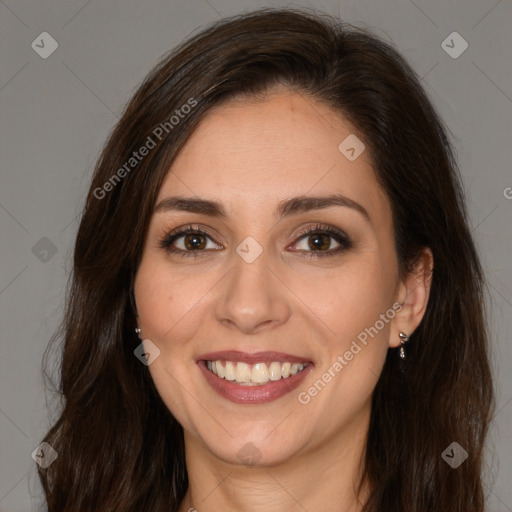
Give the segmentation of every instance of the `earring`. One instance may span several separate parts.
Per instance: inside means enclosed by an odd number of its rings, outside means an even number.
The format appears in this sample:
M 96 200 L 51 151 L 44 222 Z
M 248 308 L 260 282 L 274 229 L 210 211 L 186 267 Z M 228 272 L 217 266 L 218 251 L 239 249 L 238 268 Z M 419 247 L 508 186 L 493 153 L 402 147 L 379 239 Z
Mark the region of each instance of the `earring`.
M 135 327 L 135 331 L 139 338 L 141 338 L 141 328 L 137 327 L 136 329 Z
M 401 359 L 405 359 L 406 358 L 405 349 L 403 345 L 409 341 L 410 337 L 405 334 L 406 333 L 400 332 L 399 334 L 401 345 L 399 354 Z

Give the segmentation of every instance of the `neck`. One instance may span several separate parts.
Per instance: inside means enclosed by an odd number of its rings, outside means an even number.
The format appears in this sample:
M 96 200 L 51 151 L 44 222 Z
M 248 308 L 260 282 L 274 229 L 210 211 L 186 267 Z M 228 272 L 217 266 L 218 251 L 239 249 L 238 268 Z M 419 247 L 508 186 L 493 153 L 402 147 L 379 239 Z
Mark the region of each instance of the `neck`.
M 229 463 L 219 459 L 185 431 L 185 445 L 189 487 L 178 512 L 202 512 L 225 511 L 264 512 L 329 510 L 333 512 L 360 512 L 369 493 L 369 485 L 365 482 L 362 486 L 360 496 L 357 495 L 357 489 L 362 477 L 364 457 L 370 410 L 369 406 L 361 411 L 360 416 L 340 432 L 318 444 L 282 462 L 264 466 L 246 466 Z

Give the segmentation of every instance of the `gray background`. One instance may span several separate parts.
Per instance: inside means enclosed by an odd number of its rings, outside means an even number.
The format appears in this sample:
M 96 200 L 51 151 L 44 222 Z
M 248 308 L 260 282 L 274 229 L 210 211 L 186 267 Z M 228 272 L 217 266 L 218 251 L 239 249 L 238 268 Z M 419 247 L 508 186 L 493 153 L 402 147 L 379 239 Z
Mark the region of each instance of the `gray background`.
M 42 354 L 61 317 L 66 283 L 69 272 L 77 219 L 100 148 L 135 88 L 163 53 L 210 21 L 257 7 L 291 5 L 281 1 L 189 0 L 162 1 L 78 0 L 0 0 L 0 109 L 1 113 L 0 192 L 1 263 L 0 272 L 1 357 L 0 362 L 0 512 L 37 510 L 41 492 L 31 454 L 51 424 L 40 370 Z M 510 0 L 437 0 L 343 1 L 325 0 L 321 2 L 293 2 L 295 6 L 315 7 L 357 25 L 373 28 L 377 34 L 396 45 L 421 76 L 426 90 L 451 131 L 466 188 L 472 228 L 489 278 L 493 364 L 498 390 L 496 414 L 491 433 L 487 457 L 490 468 L 485 478 L 490 512 L 512 511 L 512 466 L 512 346 L 510 342 L 512 297 L 511 246 L 512 176 L 510 172 L 511 152 L 512 75 L 510 65 L 512 5 Z M 45 60 L 30 46 L 46 31 L 58 42 L 58 49 Z M 450 57 L 441 44 L 455 30 L 470 46 L 457 58 Z M 460 43 L 447 41 L 458 50 Z

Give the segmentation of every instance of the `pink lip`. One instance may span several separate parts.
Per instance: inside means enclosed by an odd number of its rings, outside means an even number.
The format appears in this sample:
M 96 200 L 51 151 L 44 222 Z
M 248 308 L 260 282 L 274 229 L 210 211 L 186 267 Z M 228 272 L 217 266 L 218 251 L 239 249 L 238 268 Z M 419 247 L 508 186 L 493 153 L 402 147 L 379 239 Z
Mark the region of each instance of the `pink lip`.
M 309 362 L 307 358 L 302 358 L 288 354 L 278 352 L 268 351 L 257 352 L 251 354 L 234 350 L 228 351 L 221 351 L 204 354 L 198 357 L 196 361 L 214 361 L 219 360 L 237 362 L 243 362 L 247 364 L 255 364 L 260 362 L 264 362 L 268 364 L 275 361 L 278 362 L 303 363 Z
M 314 364 L 309 364 L 300 372 L 292 376 L 275 381 L 270 381 L 265 384 L 254 386 L 247 386 L 241 385 L 217 376 L 206 367 L 206 360 L 214 360 L 225 359 L 216 353 L 214 359 L 210 359 L 211 354 L 207 355 L 208 359 L 205 360 L 201 359 L 197 363 L 208 383 L 219 395 L 233 402 L 241 404 L 262 404 L 274 401 L 297 388 L 307 375 L 314 368 Z M 279 360 L 281 361 L 297 362 L 304 361 L 294 357 L 292 361 L 287 357 Z M 260 353 L 260 357 L 256 362 L 262 362 L 261 355 L 269 353 Z M 239 359 L 234 359 L 242 362 L 247 362 L 247 359 L 243 360 Z M 271 359 L 276 362 L 279 359 Z M 233 359 L 225 358 L 232 361 Z

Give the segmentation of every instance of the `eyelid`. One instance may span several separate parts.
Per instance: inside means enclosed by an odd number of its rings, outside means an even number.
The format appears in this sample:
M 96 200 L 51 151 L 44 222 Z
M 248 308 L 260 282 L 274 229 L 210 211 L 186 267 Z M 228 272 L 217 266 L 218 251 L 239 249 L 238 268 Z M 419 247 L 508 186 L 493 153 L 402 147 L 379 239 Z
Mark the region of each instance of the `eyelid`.
M 330 234 L 336 234 L 340 236 L 348 239 L 348 235 L 340 229 L 330 225 L 326 224 L 317 223 L 317 224 L 302 229 L 294 236 L 301 239 L 305 235 L 317 232 L 326 232 Z

